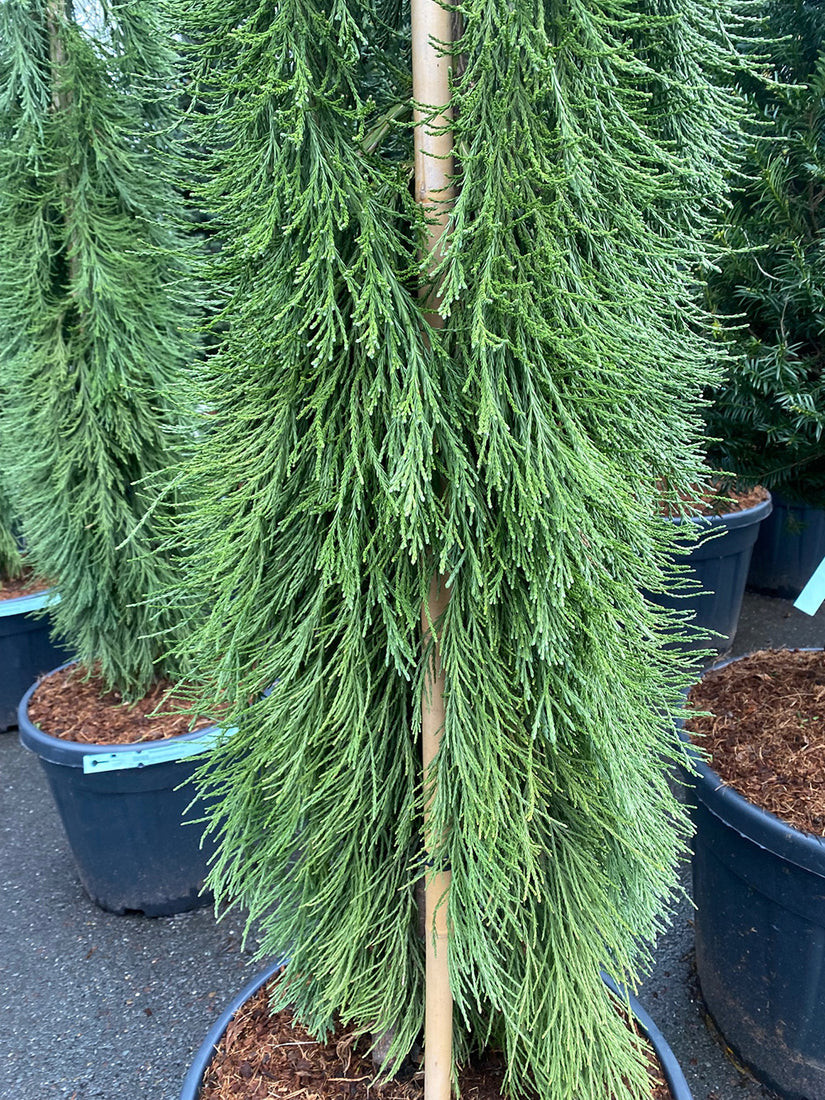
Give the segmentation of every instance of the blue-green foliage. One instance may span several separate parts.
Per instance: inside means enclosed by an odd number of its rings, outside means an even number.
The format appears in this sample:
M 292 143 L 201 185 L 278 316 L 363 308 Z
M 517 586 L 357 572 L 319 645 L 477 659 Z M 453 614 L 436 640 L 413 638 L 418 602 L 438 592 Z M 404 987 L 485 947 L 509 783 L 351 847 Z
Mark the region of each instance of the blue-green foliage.
M 171 411 L 171 389 L 192 348 L 186 331 L 191 311 L 183 262 L 169 250 L 179 245 L 173 222 L 180 202 L 165 179 L 167 130 L 176 92 L 174 55 L 153 4 L 133 0 L 101 6 L 92 20 L 80 5 L 49 0 L 4 0 L 0 5 L 0 336 L 0 374 L 9 396 L 4 428 L 10 459 L 9 479 L 34 569 L 57 582 L 61 597 L 54 622 L 88 668 L 97 662 L 106 682 L 131 695 L 146 689 L 160 671 L 174 672 L 175 663 L 155 666 L 167 635 L 179 631 L 179 616 L 172 608 L 147 609 L 144 600 L 173 581 L 173 562 L 158 550 L 157 528 L 172 507 L 167 499 L 145 520 L 151 494 L 144 485 L 178 455 L 177 417 Z
M 450 964 L 459 1055 L 493 1037 L 507 1052 L 507 1089 L 559 1100 L 621 1100 L 646 1094 L 645 1068 L 600 979 L 600 967 L 632 981 L 658 928 L 688 827 L 662 770 L 678 752 L 672 720 L 692 671 L 663 641 L 674 620 L 642 595 L 668 584 L 673 528 L 657 515 L 662 483 L 679 490 L 702 479 L 700 392 L 717 379 L 690 269 L 704 259 L 700 231 L 719 198 L 735 102 L 710 84 L 736 64 L 734 3 L 579 0 L 466 0 L 453 91 L 458 193 L 442 267 L 444 330 L 429 332 L 420 305 L 422 215 L 412 200 L 408 11 L 387 27 L 371 0 L 181 0 L 175 7 L 193 50 L 193 95 L 201 113 L 202 200 L 223 250 L 208 271 L 218 297 L 217 350 L 201 376 L 202 442 L 187 480 L 194 502 L 180 536 L 192 553 L 176 599 L 210 612 L 189 639 L 192 660 L 238 732 L 211 762 L 203 784 L 217 799 L 213 827 L 223 842 L 211 879 L 220 899 L 246 907 L 263 934 L 262 953 L 290 952 L 281 995 L 313 1030 L 325 1030 L 335 1013 L 372 1034 L 395 1028 L 392 1055 L 405 1056 L 422 1028 L 423 961 L 414 886 L 424 873 L 419 735 L 424 672 L 419 615 L 434 572 L 448 577 L 451 598 L 439 630 L 446 678 L 446 723 L 434 774 L 435 866 L 452 868 Z M 668 96 L 681 105 L 677 122 L 661 105 Z
M 0 481 L 0 581 L 14 578 L 20 575 L 23 565 L 19 542 L 15 530 L 15 519 L 8 494 Z
M 8 402 L 8 398 L 0 380 L 0 581 L 18 578 L 22 574 L 23 566 L 19 536 L 19 526 L 7 486 L 10 461 L 4 440 L 3 425 L 3 414 Z
M 816 0 L 783 0 L 766 4 L 767 15 L 763 25 L 769 59 L 764 73 L 772 82 L 749 80 L 748 87 L 754 120 L 759 129 L 744 168 L 749 178 L 735 191 L 733 207 L 719 234 L 726 254 L 710 285 L 710 301 L 722 320 L 735 313 L 731 363 L 708 418 L 710 434 L 721 439 L 717 461 L 738 474 L 743 482 L 760 482 L 791 499 L 825 507 L 825 238 L 823 231 L 825 188 L 825 7 Z

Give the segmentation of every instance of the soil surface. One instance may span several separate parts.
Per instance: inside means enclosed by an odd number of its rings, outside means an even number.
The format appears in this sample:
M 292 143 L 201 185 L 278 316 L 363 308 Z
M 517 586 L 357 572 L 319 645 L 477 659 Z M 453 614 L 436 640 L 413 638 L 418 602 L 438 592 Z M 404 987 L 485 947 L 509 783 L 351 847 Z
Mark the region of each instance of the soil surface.
M 20 577 L 8 579 L 0 577 L 0 600 L 10 599 L 45 591 L 52 586 L 50 582 L 35 576 L 30 569 L 25 569 Z
M 693 717 L 685 724 L 698 746 L 710 755 L 711 766 L 727 784 L 757 806 L 772 813 L 796 829 L 825 837 L 825 701 L 825 651 L 781 650 L 762 650 L 708 673 L 689 691 L 689 706 L 711 714 Z
M 124 703 L 121 695 L 115 691 L 106 692 L 100 677 L 75 664 L 51 673 L 40 680 L 29 702 L 28 715 L 31 722 L 44 732 L 58 738 L 81 743 L 104 744 L 124 744 L 165 739 L 214 724 L 204 717 L 192 725 L 190 713 L 183 713 L 189 697 L 182 688 L 175 689 L 169 682 L 159 682 L 140 702 Z
M 730 486 L 724 486 L 720 484 L 715 489 L 697 495 L 682 494 L 681 499 L 693 509 L 698 516 L 718 516 L 738 512 L 754 507 L 768 498 L 768 491 L 761 486 L 756 486 L 748 490 L 740 490 Z M 662 514 L 671 517 L 680 514 L 671 506 L 665 503 L 662 506 Z
M 243 1006 L 230 1023 L 205 1074 L 200 1100 L 367 1100 L 423 1100 L 423 1070 L 413 1069 L 404 1076 L 376 1085 L 371 1055 L 355 1050 L 355 1035 L 339 1027 L 326 1043 L 315 1041 L 294 1019 L 289 1009 L 272 1014 L 268 1006 L 269 986 L 265 986 Z M 504 1073 L 504 1063 L 501 1054 L 492 1052 L 479 1064 L 460 1071 L 461 1100 L 501 1100 L 501 1083 Z M 651 1055 L 651 1100 L 672 1100 L 672 1095 L 662 1076 L 655 1058 Z

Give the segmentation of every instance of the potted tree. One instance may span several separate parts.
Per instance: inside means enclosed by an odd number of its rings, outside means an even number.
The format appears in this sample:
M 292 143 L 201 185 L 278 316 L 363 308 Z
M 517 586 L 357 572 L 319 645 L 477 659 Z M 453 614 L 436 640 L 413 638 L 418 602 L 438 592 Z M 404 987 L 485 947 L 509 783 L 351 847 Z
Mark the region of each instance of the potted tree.
M 86 890 L 105 909 L 163 913 L 200 904 L 207 854 L 200 849 L 198 829 L 181 827 L 181 815 L 194 792 L 179 788 L 193 766 L 174 759 L 203 744 L 195 733 L 153 748 L 111 740 L 144 741 L 159 734 L 146 712 L 175 709 L 166 697 L 184 669 L 164 652 L 181 634 L 184 620 L 179 608 L 151 601 L 173 578 L 177 561 L 161 544 L 160 529 L 177 506 L 172 491 L 157 494 L 163 470 L 181 453 L 185 425 L 173 402 L 176 379 L 191 353 L 192 296 L 177 225 L 179 201 L 164 177 L 170 110 L 176 86 L 172 41 L 150 4 L 129 2 L 92 6 L 53 0 L 11 1 L 0 6 L 0 208 L 0 361 L 8 401 L 3 420 L 27 557 L 38 574 L 55 579 L 61 598 L 54 610 L 55 629 L 69 640 L 79 662 L 46 677 L 26 694 L 19 708 L 20 740 L 41 757 Z M 171 715 L 163 729 L 189 728 L 187 720 Z M 124 735 L 112 731 L 126 716 L 131 727 Z
M 768 2 L 764 7 L 765 79 L 752 77 L 746 85 L 758 134 L 751 145 L 741 185 L 735 191 L 730 212 L 718 233 L 725 254 L 709 282 L 709 303 L 730 330 L 732 356 L 722 385 L 716 391 L 708 417 L 709 433 L 720 440 L 714 459 L 748 485 L 760 482 L 774 494 L 774 512 L 761 527 L 753 555 L 748 583 L 757 590 L 795 598 L 825 554 L 825 382 L 821 366 L 825 343 L 825 272 L 820 209 L 825 192 L 825 103 L 825 12 L 819 4 Z
M 326 1034 L 336 1015 L 366 1036 L 383 1073 L 402 1063 L 423 1035 L 427 1096 L 449 1096 L 453 1066 L 492 1040 L 506 1052 L 505 1092 L 582 1099 L 643 1097 L 649 1090 L 644 1060 L 601 975 L 633 981 L 660 920 L 688 823 L 665 778 L 687 662 L 663 645 L 676 618 L 644 597 L 672 580 L 675 533 L 656 513 L 661 479 L 678 491 L 703 480 L 699 392 L 713 377 L 713 346 L 698 329 L 691 267 L 703 251 L 695 229 L 722 188 L 719 133 L 735 126 L 736 106 L 708 76 L 733 62 L 732 34 L 702 2 L 684 2 L 676 19 L 637 13 L 625 20 L 610 3 L 535 9 L 506 2 L 462 6 L 460 20 L 439 3 L 412 6 L 410 27 L 389 8 L 287 1 L 271 6 L 235 4 L 183 3 L 177 9 L 196 58 L 190 91 L 202 109 L 203 201 L 222 247 L 210 271 L 223 303 L 215 327 L 220 340 L 191 402 L 205 413 L 179 538 L 191 552 L 174 599 L 208 609 L 183 648 L 205 685 L 202 710 L 222 700 L 237 734 L 214 754 L 201 790 L 215 802 L 210 826 L 220 845 L 209 880 L 220 898 L 249 912 L 265 955 L 291 954 L 273 1006 L 290 1005 L 313 1034 Z M 679 97 L 686 156 L 659 134 L 658 92 Z M 653 67 L 651 55 L 671 57 L 669 69 Z M 701 195 L 692 171 L 704 162 Z
M 323 1055 L 311 1062 L 296 1056 L 296 1045 L 305 1051 L 315 1045 L 300 1025 L 296 1026 L 288 1012 L 275 1022 L 268 1014 L 268 1002 L 273 984 L 278 981 L 284 965 L 278 961 L 270 964 L 241 990 L 215 1021 L 196 1054 L 180 1092 L 179 1100 L 209 1100 L 220 1095 L 230 1081 L 238 1096 L 238 1082 L 246 1079 L 251 1090 L 275 1079 L 280 1090 L 291 1083 L 295 1091 L 309 1087 L 317 1095 L 335 1094 L 328 1078 L 343 1074 L 336 1082 L 340 1094 L 356 1098 L 369 1095 L 389 1100 L 397 1083 L 396 1097 L 415 1095 L 408 1080 L 375 1083 L 373 1068 L 364 1050 L 353 1049 L 350 1035 L 335 1033 L 325 1045 Z M 630 1006 L 635 1026 L 641 1029 L 655 1057 L 650 1060 L 652 1100 L 692 1100 L 692 1094 L 676 1058 L 658 1028 L 636 999 L 616 989 L 622 1003 Z M 488 1086 L 501 1078 L 501 1060 L 491 1057 L 487 1066 L 475 1067 L 462 1075 L 462 1092 L 492 1096 L 498 1094 Z
M 825 818 L 820 779 L 825 750 L 822 703 L 825 694 L 825 656 L 821 650 L 766 650 L 713 667 L 691 691 L 691 705 L 700 712 L 686 724 L 703 759 L 694 758 L 695 824 L 693 868 L 697 972 L 706 1005 L 726 1042 L 753 1073 L 790 1100 L 824 1095 L 825 1083 L 825 975 L 819 962 L 825 929 Z

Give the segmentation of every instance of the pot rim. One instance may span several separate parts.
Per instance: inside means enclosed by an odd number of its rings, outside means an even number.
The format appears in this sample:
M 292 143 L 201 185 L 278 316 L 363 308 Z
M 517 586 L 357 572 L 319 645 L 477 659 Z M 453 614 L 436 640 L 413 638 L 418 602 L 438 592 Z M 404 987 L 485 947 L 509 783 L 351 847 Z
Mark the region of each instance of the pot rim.
M 717 515 L 684 517 L 677 516 L 669 517 L 671 522 L 677 525 L 685 523 L 691 523 L 702 528 L 712 529 L 722 527 L 729 530 L 733 530 L 760 522 L 768 517 L 773 509 L 773 496 L 770 491 L 765 490 L 768 494 L 767 498 L 748 508 L 737 511 L 725 512 Z
M 42 610 L 60 602 L 60 594 L 53 586 L 40 591 L 15 597 L 0 597 L 0 617 L 10 617 L 16 615 L 21 615 Z
M 704 761 L 687 733 L 682 729 L 686 750 L 690 760 L 691 779 L 696 796 L 708 811 L 729 827 L 766 850 L 809 872 L 825 877 L 825 839 L 799 830 L 747 799 L 729 785 Z M 717 662 L 706 670 L 706 674 L 742 660 L 751 653 Z M 799 647 L 799 652 L 821 652 L 821 647 Z
M 771 491 L 775 506 L 784 510 L 792 510 L 802 512 L 812 512 L 821 516 L 825 511 L 825 505 L 811 503 L 807 500 L 797 499 L 790 499 L 782 495 L 778 490 Z
M 288 959 L 282 956 L 270 963 L 244 986 L 232 999 L 211 1026 L 195 1055 L 182 1085 L 178 1100 L 198 1100 L 204 1075 L 212 1059 L 214 1051 L 236 1012 L 268 981 L 283 967 Z M 636 998 L 617 983 L 606 973 L 602 972 L 602 979 L 611 991 L 629 1005 L 635 1019 L 653 1047 L 674 1100 L 692 1100 L 692 1094 L 680 1065 L 662 1033 Z
M 78 742 L 56 737 L 40 729 L 28 718 L 28 706 L 32 696 L 39 684 L 39 679 L 26 692 L 20 701 L 17 712 L 19 739 L 24 748 L 37 754 L 41 760 L 55 764 L 84 769 L 84 758 L 105 755 L 114 761 L 106 771 L 118 767 L 141 767 L 145 765 L 136 758 L 142 753 L 148 753 L 146 764 L 151 763 L 151 747 L 156 746 L 179 746 L 193 742 L 199 743 L 210 734 L 216 741 L 219 728 L 216 724 L 197 730 L 175 735 L 169 738 L 126 744 L 112 744 L 93 742 Z M 46 676 L 76 664 L 76 660 L 67 662 L 50 671 Z M 182 756 L 191 754 L 181 752 Z

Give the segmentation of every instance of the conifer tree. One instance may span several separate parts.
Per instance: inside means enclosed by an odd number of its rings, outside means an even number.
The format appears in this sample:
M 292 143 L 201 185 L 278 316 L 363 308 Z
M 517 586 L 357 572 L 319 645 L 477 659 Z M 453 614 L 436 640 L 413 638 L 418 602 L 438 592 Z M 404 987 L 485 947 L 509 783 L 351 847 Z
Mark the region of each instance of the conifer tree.
M 506 1090 L 568 1100 L 642 1097 L 647 1087 L 644 1064 L 601 979 L 600 969 L 632 983 L 660 926 L 689 824 L 665 782 L 665 765 L 680 753 L 672 722 L 691 674 L 682 656 L 663 645 L 674 619 L 643 596 L 669 582 L 674 532 L 657 516 L 662 481 L 678 490 L 703 479 L 699 395 L 716 378 L 690 267 L 704 258 L 697 229 L 721 192 L 725 143 L 717 137 L 739 117 L 733 98 L 710 88 L 710 76 L 734 65 L 734 3 L 492 0 L 457 4 L 461 32 L 453 46 L 450 131 L 456 155 L 455 198 L 435 267 L 420 260 L 428 214 L 414 201 L 409 18 L 404 6 L 347 0 L 281 0 L 276 4 L 182 0 L 175 7 L 193 51 L 192 95 L 202 111 L 203 201 L 222 247 L 208 273 L 218 300 L 217 348 L 201 377 L 202 440 L 186 478 L 192 501 L 179 536 L 192 552 L 176 599 L 208 614 L 187 641 L 211 703 L 223 702 L 238 733 L 211 757 L 203 787 L 216 800 L 212 825 L 222 844 L 211 878 L 219 898 L 246 908 L 268 955 L 287 950 L 291 959 L 277 997 L 318 1033 L 337 1015 L 373 1037 L 390 1035 L 389 1065 L 407 1056 L 422 1031 L 424 945 L 420 937 L 415 882 L 450 868 L 448 914 L 456 1057 L 496 1040 L 507 1054 Z M 445 716 L 437 758 L 424 777 L 418 745 L 435 638 L 443 666 Z M 450 596 L 435 621 L 420 621 L 434 577 L 443 577 Z M 654 88 L 682 102 L 681 126 L 671 134 Z M 429 803 L 433 851 L 423 852 L 424 803 Z M 425 125 L 434 123 L 438 105 L 417 104 Z M 437 284 L 440 328 L 427 322 Z
M 747 180 L 734 193 L 732 211 L 718 233 L 726 251 L 717 274 L 710 281 L 710 302 L 730 331 L 732 360 L 708 417 L 709 433 L 721 440 L 715 460 L 748 483 L 759 482 L 797 502 L 825 508 L 825 237 L 822 224 L 825 195 L 825 7 L 816 0 L 786 0 L 766 3 L 760 50 L 768 54 L 763 80 L 749 79 L 747 87 L 756 133 L 743 170 Z
M 146 598 L 173 581 L 173 562 L 158 546 L 158 529 L 172 506 L 167 497 L 152 511 L 146 482 L 179 456 L 178 418 L 170 403 L 174 380 L 191 354 L 189 289 L 175 222 L 179 203 L 165 177 L 170 107 L 174 107 L 175 57 L 153 4 L 137 0 L 85 5 L 68 0 L 4 0 L 0 5 L 0 282 L 0 369 L 10 398 L 4 433 L 11 450 L 12 481 L 31 563 L 40 574 L 55 579 L 61 598 L 54 621 L 86 667 L 97 666 L 106 685 L 133 697 L 146 689 L 161 672 L 174 673 L 176 662 L 157 663 L 167 641 L 181 626 L 175 609 L 147 607 Z

